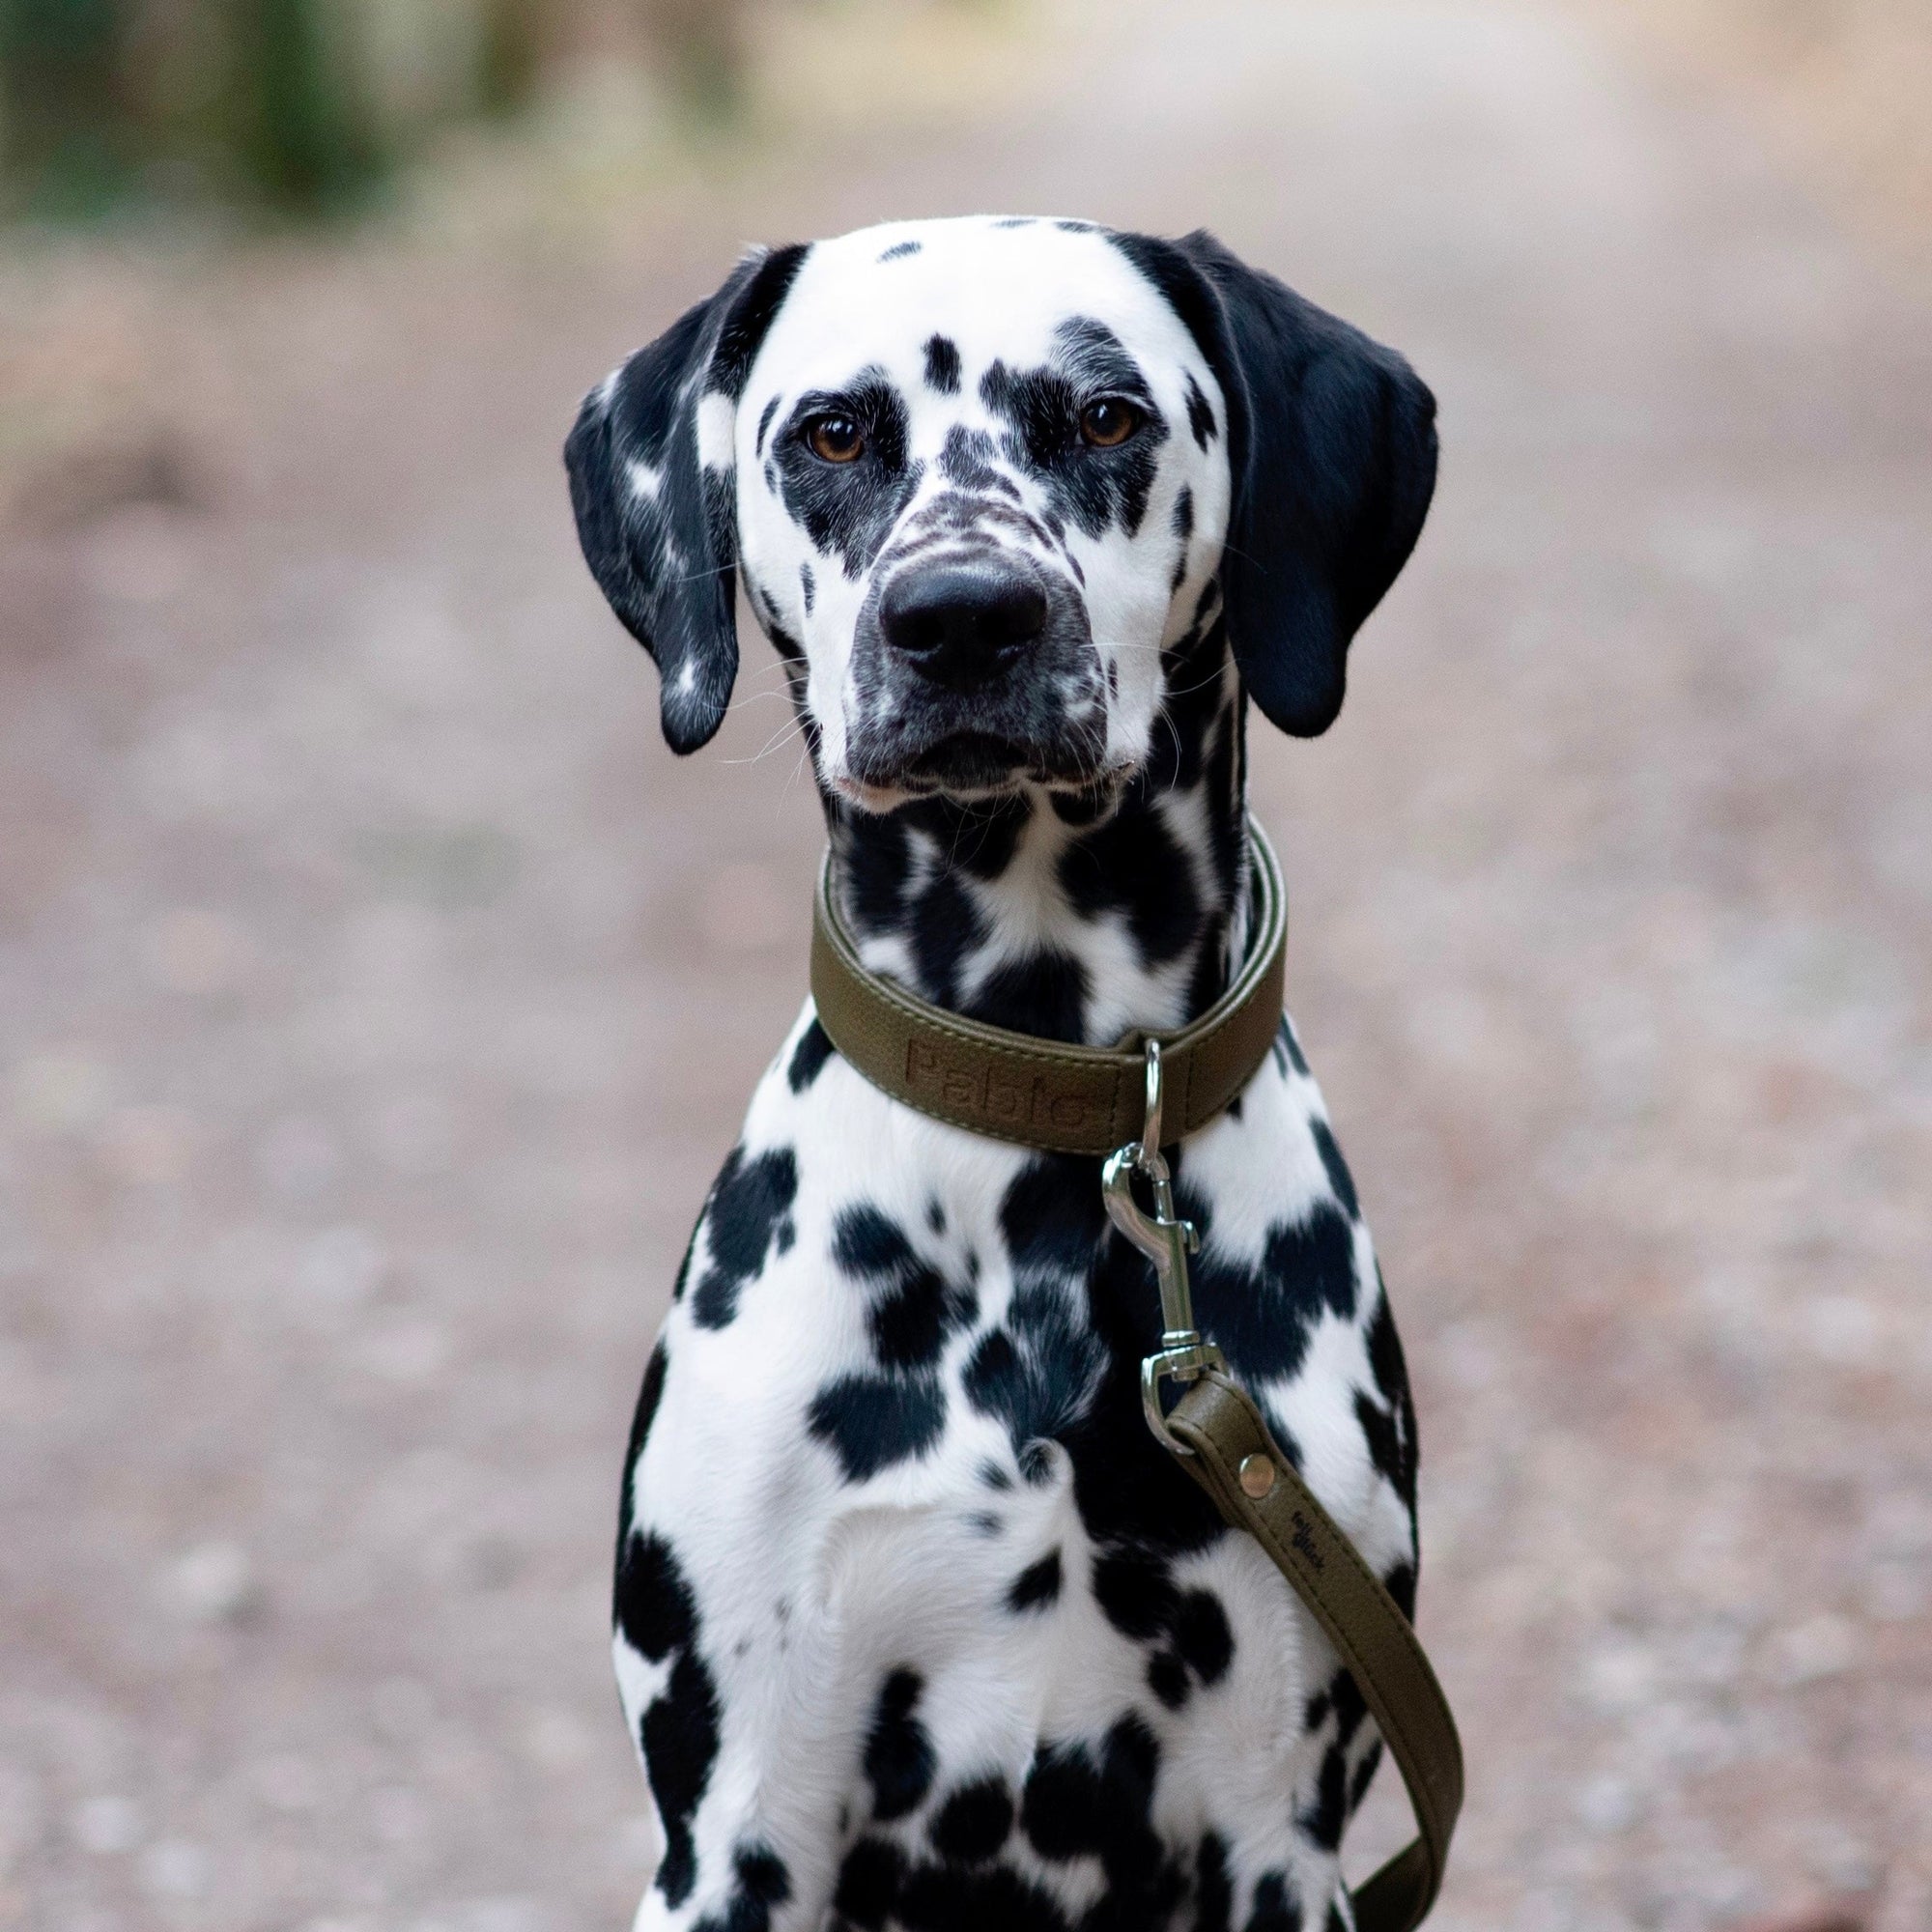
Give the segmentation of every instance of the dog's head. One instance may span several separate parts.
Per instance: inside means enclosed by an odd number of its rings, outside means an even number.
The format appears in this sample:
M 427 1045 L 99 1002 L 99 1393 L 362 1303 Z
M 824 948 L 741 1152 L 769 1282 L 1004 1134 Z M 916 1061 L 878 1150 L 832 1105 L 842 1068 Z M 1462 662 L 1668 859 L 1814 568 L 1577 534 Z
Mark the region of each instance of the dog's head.
M 1244 687 L 1278 726 L 1304 736 L 1323 731 L 1342 704 L 1348 643 L 1408 556 L 1434 489 L 1434 399 L 1405 361 L 1198 234 L 1174 242 L 1066 220 L 975 218 L 899 224 L 759 253 L 587 397 L 565 451 L 584 555 L 614 610 L 658 662 L 666 739 L 680 753 L 706 743 L 722 722 L 735 676 L 734 571 L 761 625 L 793 666 L 823 783 L 860 807 L 881 810 L 935 790 L 972 796 L 1035 784 L 1085 790 L 1130 774 L 1147 756 L 1165 692 L 1164 654 L 1202 624 L 1217 586 Z

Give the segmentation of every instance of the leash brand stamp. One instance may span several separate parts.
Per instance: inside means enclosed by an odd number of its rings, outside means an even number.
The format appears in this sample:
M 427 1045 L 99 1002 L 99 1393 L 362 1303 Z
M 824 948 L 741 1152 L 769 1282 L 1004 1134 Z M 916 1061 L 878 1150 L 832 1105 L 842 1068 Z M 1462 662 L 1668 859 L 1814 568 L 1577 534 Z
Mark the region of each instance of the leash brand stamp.
M 1293 1546 L 1318 1574 L 1325 1570 L 1325 1559 L 1315 1539 L 1312 1526 L 1303 1513 L 1297 1510 L 1293 1517 L 1293 1531 L 1291 1540 Z

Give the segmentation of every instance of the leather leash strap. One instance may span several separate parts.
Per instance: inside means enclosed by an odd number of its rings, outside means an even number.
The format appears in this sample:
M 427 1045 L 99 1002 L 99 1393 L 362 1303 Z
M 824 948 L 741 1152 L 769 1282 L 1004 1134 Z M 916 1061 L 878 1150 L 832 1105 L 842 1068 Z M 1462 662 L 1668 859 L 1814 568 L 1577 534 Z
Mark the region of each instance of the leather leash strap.
M 1351 1899 L 1356 1932 L 1409 1932 L 1426 1918 L 1439 1889 L 1464 1788 L 1461 1744 L 1446 1699 L 1408 1619 L 1279 1449 L 1250 1396 L 1223 1373 L 1211 1369 L 1188 1386 L 1165 1420 L 1169 1432 L 1189 1452 L 1177 1458 L 1208 1493 L 1229 1524 L 1252 1534 L 1316 1619 L 1352 1676 L 1404 1780 L 1421 1833 L 1354 1890 Z
M 1253 1536 L 1319 1624 L 1354 1680 L 1406 1785 L 1421 1834 L 1351 1894 L 1355 1932 L 1413 1932 L 1437 1896 L 1464 1784 L 1460 1741 L 1442 1690 L 1406 1615 L 1281 1451 L 1253 1399 L 1224 1372 L 1220 1350 L 1194 1329 L 1184 1260 L 1195 1232 L 1176 1216 L 1161 1143 L 1182 1140 L 1217 1116 L 1256 1072 L 1275 1037 L 1283 1003 L 1286 904 L 1278 862 L 1261 828 L 1250 820 L 1255 922 L 1248 960 L 1225 995 L 1188 1029 L 1110 1049 L 1066 1045 L 968 1020 L 937 1009 L 866 969 L 833 901 L 829 853 L 816 899 L 810 984 L 818 1018 L 837 1050 L 876 1087 L 916 1109 L 972 1131 L 1039 1149 L 1108 1155 L 1101 1187 L 1115 1224 L 1152 1260 L 1163 1298 L 1163 1350 L 1143 1365 L 1143 1394 L 1152 1431 L 1208 1493 L 1229 1524 Z M 1149 1216 L 1132 1194 L 1133 1172 L 1153 1183 L 1155 1212 Z M 1170 1409 L 1161 1392 L 1167 1379 L 1181 1389 Z
M 1062 1043 L 979 1022 L 938 1009 L 867 969 L 833 899 L 829 852 L 816 894 L 810 984 L 820 1022 L 838 1052 L 872 1084 L 922 1112 L 982 1135 L 1055 1151 L 1104 1155 L 1138 1136 L 1145 1115 L 1146 1060 L 1138 1038 L 1112 1049 Z M 1282 1017 L 1287 901 L 1278 862 L 1259 825 L 1250 820 L 1254 930 L 1247 961 L 1223 996 L 1188 1028 L 1159 1037 L 1169 1094 L 1169 1132 L 1177 1140 L 1208 1124 L 1245 1086 L 1270 1050 Z

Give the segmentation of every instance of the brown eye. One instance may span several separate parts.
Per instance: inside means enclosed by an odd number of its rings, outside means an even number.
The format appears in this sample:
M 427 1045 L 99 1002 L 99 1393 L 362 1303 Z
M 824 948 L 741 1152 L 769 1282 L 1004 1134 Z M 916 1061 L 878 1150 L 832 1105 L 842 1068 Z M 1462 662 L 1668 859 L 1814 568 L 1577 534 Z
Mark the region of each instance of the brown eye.
M 1091 447 L 1115 448 L 1129 439 L 1140 425 L 1142 415 L 1133 405 L 1121 398 L 1101 398 L 1088 405 L 1079 419 L 1082 438 Z
M 854 462 L 864 453 L 866 445 L 864 434 L 857 422 L 847 415 L 833 413 L 812 418 L 805 427 L 805 438 L 813 454 L 827 463 L 842 465 Z

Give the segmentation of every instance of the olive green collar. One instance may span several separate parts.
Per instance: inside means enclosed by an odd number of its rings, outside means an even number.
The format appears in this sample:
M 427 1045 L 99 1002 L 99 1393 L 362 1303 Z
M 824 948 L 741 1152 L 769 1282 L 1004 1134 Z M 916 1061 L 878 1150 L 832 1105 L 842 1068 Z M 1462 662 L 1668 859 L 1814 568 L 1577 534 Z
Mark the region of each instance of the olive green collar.
M 867 968 L 835 902 L 828 851 L 816 895 L 810 980 L 818 1018 L 837 1050 L 873 1085 L 920 1111 L 975 1132 L 1042 1150 L 1102 1155 L 1138 1139 L 1145 1120 L 1148 1038 L 1158 1040 L 1166 1084 L 1166 1139 L 1178 1141 L 1208 1123 L 1243 1089 L 1268 1053 L 1281 1021 L 1287 931 L 1286 899 L 1278 860 L 1259 824 L 1248 819 L 1254 912 L 1248 956 L 1231 985 L 1200 1018 L 1170 1034 L 1133 1034 L 1112 1048 L 1065 1043 L 986 1024 L 934 1006 Z

